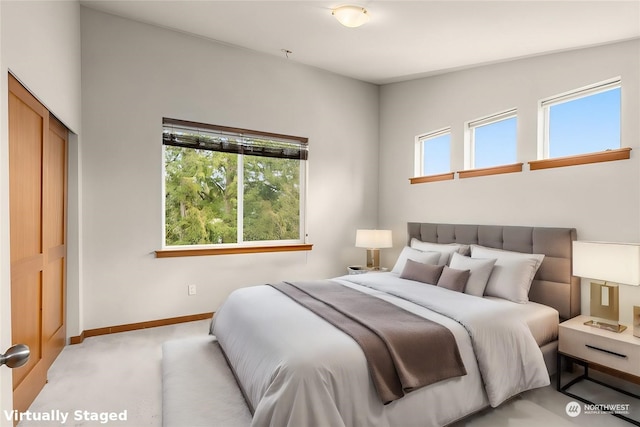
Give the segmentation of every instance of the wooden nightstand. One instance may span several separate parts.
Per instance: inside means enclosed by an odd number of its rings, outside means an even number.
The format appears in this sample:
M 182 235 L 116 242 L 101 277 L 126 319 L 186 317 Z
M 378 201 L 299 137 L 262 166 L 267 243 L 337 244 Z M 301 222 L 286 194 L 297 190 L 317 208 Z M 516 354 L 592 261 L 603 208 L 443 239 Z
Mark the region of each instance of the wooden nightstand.
M 628 329 L 621 333 L 617 333 L 584 325 L 586 321 L 591 320 L 590 316 L 578 316 L 560 324 L 557 363 L 557 390 L 571 397 L 588 404 L 595 404 L 567 390 L 581 380 L 588 380 L 635 398 L 640 398 L 640 396 L 590 377 L 589 370 L 589 365 L 599 365 L 621 374 L 622 378 L 633 378 L 635 382 L 640 383 L 640 338 L 634 337 L 632 331 Z M 561 360 L 563 356 L 584 367 L 584 373 L 562 387 L 561 381 L 562 377 Z M 640 427 L 640 422 L 620 414 L 611 413 L 615 416 Z

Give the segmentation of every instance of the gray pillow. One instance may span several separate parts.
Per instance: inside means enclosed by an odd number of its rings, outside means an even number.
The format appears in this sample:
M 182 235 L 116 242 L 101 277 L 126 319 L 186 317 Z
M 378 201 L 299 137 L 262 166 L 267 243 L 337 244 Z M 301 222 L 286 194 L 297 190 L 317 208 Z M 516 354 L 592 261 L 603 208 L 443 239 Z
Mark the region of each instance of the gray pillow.
M 453 291 L 460 292 L 464 292 L 468 280 L 470 276 L 470 270 L 460 270 L 454 269 L 444 266 L 444 268 L 437 283 L 437 286 L 449 289 Z
M 445 266 L 441 266 L 429 264 L 424 264 L 408 259 L 402 272 L 400 277 L 405 279 L 417 281 L 429 284 L 436 285 L 442 273 Z
M 462 270 L 470 269 L 470 275 L 465 288 L 464 293 L 480 297 L 484 295 L 485 289 L 495 263 L 496 263 L 496 259 L 475 259 L 454 253 L 450 263 L 451 268 Z

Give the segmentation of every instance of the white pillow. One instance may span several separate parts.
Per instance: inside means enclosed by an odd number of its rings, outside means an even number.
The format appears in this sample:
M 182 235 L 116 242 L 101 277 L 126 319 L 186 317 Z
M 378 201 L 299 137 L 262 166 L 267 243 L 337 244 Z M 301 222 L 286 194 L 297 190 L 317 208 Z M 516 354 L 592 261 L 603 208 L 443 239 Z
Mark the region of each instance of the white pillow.
M 455 243 L 445 244 L 441 244 L 421 241 L 413 237 L 410 242 L 410 247 L 422 251 L 440 252 L 441 256 L 438 265 L 448 265 L 452 254 L 455 252 L 465 255 L 469 254 L 470 246 Z
M 453 253 L 450 263 L 450 268 L 461 270 L 470 270 L 470 275 L 465 288 L 464 293 L 480 297 L 482 297 L 493 269 L 496 259 L 475 259 L 455 253 Z
M 440 252 L 425 252 L 410 248 L 411 247 L 404 247 L 397 260 L 391 272 L 400 275 L 404 269 L 407 259 L 410 259 L 417 262 L 425 264 L 430 264 L 437 265 L 440 258 Z
M 481 258 L 490 258 L 497 259 L 484 292 L 486 295 L 498 297 L 510 300 L 514 302 L 525 303 L 529 301 L 528 295 L 531 284 L 536 273 L 544 258 L 544 254 L 532 254 L 508 251 L 483 247 L 476 245 L 471 245 L 471 257 L 476 259 Z

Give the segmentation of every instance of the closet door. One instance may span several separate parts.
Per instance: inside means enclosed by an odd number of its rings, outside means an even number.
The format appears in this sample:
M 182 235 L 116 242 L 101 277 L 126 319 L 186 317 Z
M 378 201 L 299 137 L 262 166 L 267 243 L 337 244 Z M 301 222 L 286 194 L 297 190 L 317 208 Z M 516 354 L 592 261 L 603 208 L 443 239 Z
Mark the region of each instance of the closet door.
M 45 384 L 47 370 L 64 345 L 65 337 L 64 319 L 65 314 L 66 205 L 67 130 L 14 78 L 9 75 L 9 154 L 10 200 L 11 287 L 12 299 L 12 342 L 27 344 L 31 351 L 30 361 L 22 367 L 13 370 L 14 409 L 25 411 Z
M 54 117 L 50 115 L 48 135 L 43 148 L 43 219 L 42 223 L 43 237 L 43 250 L 44 260 L 42 300 L 42 322 L 43 354 L 47 367 L 51 365 L 63 348 L 66 340 L 65 319 L 66 283 L 66 237 L 67 173 L 67 151 L 68 131 L 65 126 Z

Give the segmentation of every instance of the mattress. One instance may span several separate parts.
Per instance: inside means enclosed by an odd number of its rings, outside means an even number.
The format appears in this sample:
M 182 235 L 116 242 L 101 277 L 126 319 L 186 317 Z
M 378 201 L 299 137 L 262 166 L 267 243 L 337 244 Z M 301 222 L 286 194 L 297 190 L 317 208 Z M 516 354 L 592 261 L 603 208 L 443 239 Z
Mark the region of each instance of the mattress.
M 489 299 L 505 306 L 510 306 L 516 317 L 522 319 L 528 327 L 532 334 L 537 344 L 541 347 L 553 341 L 557 340 L 558 336 L 559 322 L 559 315 L 558 311 L 550 307 L 538 303 L 532 302 L 521 304 L 495 297 L 483 297 Z

